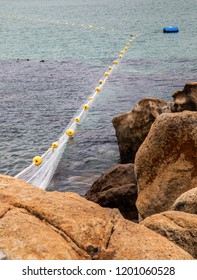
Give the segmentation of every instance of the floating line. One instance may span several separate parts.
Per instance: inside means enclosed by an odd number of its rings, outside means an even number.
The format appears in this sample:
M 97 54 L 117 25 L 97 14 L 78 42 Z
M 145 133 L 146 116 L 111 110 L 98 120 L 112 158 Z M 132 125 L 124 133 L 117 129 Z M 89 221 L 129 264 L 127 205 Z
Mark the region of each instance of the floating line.
M 68 140 L 74 136 L 76 127 L 81 121 L 91 107 L 92 104 L 95 100 L 102 90 L 106 82 L 113 72 L 119 63 L 119 62 L 123 57 L 130 46 L 130 43 L 141 35 L 136 36 L 134 37 L 131 33 L 132 39 L 128 40 L 123 50 L 121 50 L 116 61 L 115 59 L 111 67 L 110 65 L 103 76 L 99 81 L 98 85 L 93 92 L 93 94 L 88 97 L 85 103 L 81 106 L 60 137 L 57 142 L 53 142 L 49 148 L 43 155 L 34 157 L 32 164 L 19 173 L 15 177 L 42 189 L 46 189 L 50 182 L 55 172 L 57 167 L 66 147 Z
M 24 21 L 29 23 L 40 24 L 58 25 L 62 25 L 66 27 L 73 27 L 89 29 L 95 29 L 93 28 L 100 29 L 105 29 L 105 27 L 103 26 L 96 26 L 92 24 L 88 24 L 71 22 L 63 20 L 51 19 L 45 19 L 29 17 L 24 16 L 20 16 L 5 14 L 0 14 L 0 18 L 5 18 L 14 21 L 18 20 L 19 21 Z M 113 29 L 112 27 L 111 31 L 115 31 L 114 27 Z M 107 29 L 109 29 L 108 27 Z

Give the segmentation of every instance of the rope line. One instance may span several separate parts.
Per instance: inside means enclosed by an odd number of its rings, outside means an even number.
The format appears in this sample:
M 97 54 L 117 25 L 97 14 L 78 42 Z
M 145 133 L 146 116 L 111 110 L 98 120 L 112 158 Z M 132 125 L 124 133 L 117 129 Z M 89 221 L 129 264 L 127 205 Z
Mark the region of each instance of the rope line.
M 117 60 L 114 60 L 112 66 L 109 66 L 107 70 L 99 81 L 99 85 L 95 89 L 92 95 L 89 96 L 84 104 L 79 108 L 78 112 L 70 122 L 58 140 L 58 141 L 52 143 L 48 150 L 44 154 L 40 156 L 35 156 L 32 161 L 32 164 L 23 170 L 18 174 L 14 177 L 24 180 L 26 182 L 43 189 L 46 189 L 50 182 L 55 172 L 61 158 L 63 154 L 67 143 L 69 139 L 73 137 L 78 124 L 86 114 L 89 109 L 90 109 L 92 104 L 95 100 L 98 95 L 103 88 L 106 82 L 117 66 L 119 62 L 123 57 L 130 46 L 130 43 L 140 36 L 140 35 L 134 37 L 131 33 L 132 39 L 128 40 L 123 50 L 119 54 Z
M 17 20 L 20 21 L 25 21 L 30 23 L 39 24 L 44 24 L 59 25 L 63 25 L 69 27 L 79 27 L 87 29 L 92 29 L 96 28 L 105 29 L 105 27 L 103 26 L 96 26 L 92 24 L 88 24 L 71 22 L 63 20 L 61 20 L 53 19 L 53 20 L 37 18 L 22 16 L 13 15 L 5 14 L 0 14 L 0 18 L 4 18 L 15 21 Z M 115 31 L 115 29 L 113 28 L 110 30 Z

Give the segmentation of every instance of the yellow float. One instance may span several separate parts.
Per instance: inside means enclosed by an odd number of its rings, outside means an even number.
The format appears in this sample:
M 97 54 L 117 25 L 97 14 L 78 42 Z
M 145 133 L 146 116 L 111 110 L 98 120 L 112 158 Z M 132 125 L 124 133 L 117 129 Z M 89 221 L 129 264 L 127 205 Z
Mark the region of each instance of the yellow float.
M 105 72 L 105 77 L 109 77 L 110 75 L 110 73 L 109 72 Z
M 80 120 L 80 118 L 79 117 L 75 117 L 74 120 L 75 122 L 79 122 Z
M 84 111 L 85 110 L 89 109 L 89 105 L 88 104 L 84 104 L 83 107 Z
M 100 87 L 96 87 L 95 91 L 96 90 L 98 92 L 102 91 L 101 90 Z
M 74 134 L 74 130 L 72 129 L 68 129 L 66 132 L 67 135 L 69 136 L 73 136 Z
M 53 148 L 57 148 L 58 146 L 58 142 L 53 142 L 51 146 Z
M 33 161 L 33 163 L 37 166 L 39 166 L 42 162 L 42 157 L 38 156 L 35 156 L 32 161 Z

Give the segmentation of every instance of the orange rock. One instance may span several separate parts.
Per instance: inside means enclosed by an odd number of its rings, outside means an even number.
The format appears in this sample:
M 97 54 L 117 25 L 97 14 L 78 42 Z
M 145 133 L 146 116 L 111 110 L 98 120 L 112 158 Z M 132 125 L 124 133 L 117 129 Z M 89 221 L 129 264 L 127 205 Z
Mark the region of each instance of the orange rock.
M 177 198 L 172 207 L 172 210 L 179 211 L 181 211 L 193 214 L 197 214 L 197 187 L 196 187 L 184 193 L 179 197 Z
M 197 112 L 185 111 L 181 113 L 166 113 L 159 116 L 152 126 L 147 138 L 141 146 L 136 156 L 135 167 L 135 171 L 137 180 L 138 190 L 137 207 L 142 219 L 151 215 L 168 210 L 170 210 L 176 199 L 183 193 L 197 186 L 197 134 L 196 130 L 197 118 Z
M 10 259 L 88 259 L 193 259 L 192 256 L 165 238 L 141 225 L 138 225 L 126 220 L 119 214 L 118 210 L 113 210 L 104 208 L 73 193 L 47 192 L 27 184 L 20 180 L 4 175 L 0 175 L 0 203 L 1 207 L 0 228 L 0 251 Z
M 127 260 L 125 259 L 142 260 L 159 260 L 166 259 L 171 260 L 188 258 L 189 254 L 185 255 L 185 251 L 168 240 L 164 237 L 158 234 L 142 225 L 134 224 L 131 222 L 124 219 L 117 221 L 113 229 L 113 233 L 110 239 L 108 250 L 114 250 L 114 254 L 113 259 L 120 259 Z
M 176 211 L 168 211 L 153 215 L 144 220 L 140 223 L 160 234 L 176 244 L 193 256 L 195 258 L 197 258 L 197 215 L 190 214 L 182 212 Z

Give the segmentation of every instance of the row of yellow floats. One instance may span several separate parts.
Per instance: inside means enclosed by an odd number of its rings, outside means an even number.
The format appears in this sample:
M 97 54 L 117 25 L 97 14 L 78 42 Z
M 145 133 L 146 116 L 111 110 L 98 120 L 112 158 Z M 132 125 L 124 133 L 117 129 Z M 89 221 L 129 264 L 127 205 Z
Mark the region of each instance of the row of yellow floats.
M 90 102 L 94 100 L 95 95 L 100 92 L 106 80 L 110 75 L 115 66 L 118 65 L 119 61 L 123 56 L 130 46 L 130 43 L 140 35 L 133 37 L 133 34 L 130 34 L 131 38 L 132 36 L 133 38 L 129 40 L 124 48 L 124 50 L 120 51 L 120 52 L 116 61 L 114 59 L 113 66 L 109 66 L 107 71 L 104 74 L 104 79 L 100 79 L 99 82 L 99 86 L 95 88 L 95 90 L 93 96 L 89 97 L 87 103 L 83 105 L 83 108 L 80 114 L 74 118 L 74 123 L 79 123 L 80 121 L 80 117 L 84 111 L 88 110 L 90 107 Z M 44 155 L 42 156 L 35 156 L 32 161 L 37 166 L 38 166 L 43 163 L 41 162 Z M 69 129 L 66 130 L 65 133 L 68 137 L 73 137 L 73 136 L 75 132 L 73 128 L 72 129 L 73 124 L 72 124 Z M 53 151 L 58 148 L 59 145 L 58 140 L 57 142 L 53 142 L 50 148 L 48 149 L 50 150 L 52 149 Z
M 6 18 L 12 20 L 22 20 L 30 23 L 41 24 L 45 24 L 62 25 L 76 27 L 81 27 L 85 28 L 94 29 L 95 27 L 94 25 L 82 24 L 84 23 L 78 24 L 73 22 L 69 22 L 64 20 L 57 20 L 41 19 L 24 16 L 11 15 L 7 14 L 0 14 L 0 18 Z M 104 26 L 98 27 L 100 26 L 95 26 L 98 28 L 104 29 L 105 28 Z M 113 27 L 112 30 L 113 31 L 115 31 Z

